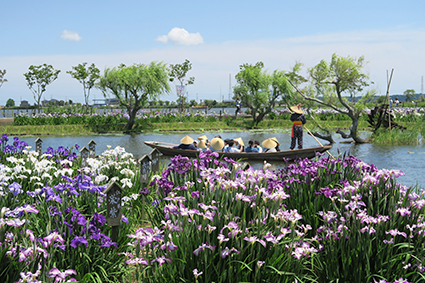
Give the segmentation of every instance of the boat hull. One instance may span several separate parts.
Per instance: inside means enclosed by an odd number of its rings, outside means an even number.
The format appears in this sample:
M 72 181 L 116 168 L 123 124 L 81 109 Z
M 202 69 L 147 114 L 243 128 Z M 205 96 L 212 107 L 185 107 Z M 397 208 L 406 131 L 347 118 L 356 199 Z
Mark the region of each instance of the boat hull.
M 217 152 L 220 156 L 224 156 L 235 160 L 258 161 L 284 161 L 284 157 L 286 159 L 294 160 L 300 158 L 312 158 L 316 156 L 316 153 L 322 153 L 330 149 L 333 146 L 325 146 L 321 147 L 316 147 L 303 149 L 264 153 L 248 153 L 244 152 L 240 153 L 233 153 Z M 194 150 L 190 150 L 176 149 L 172 148 L 178 144 L 172 144 L 172 143 L 149 141 L 144 142 L 147 146 L 158 149 L 163 155 L 170 156 L 174 156 L 179 155 L 194 158 L 198 157 L 200 151 Z

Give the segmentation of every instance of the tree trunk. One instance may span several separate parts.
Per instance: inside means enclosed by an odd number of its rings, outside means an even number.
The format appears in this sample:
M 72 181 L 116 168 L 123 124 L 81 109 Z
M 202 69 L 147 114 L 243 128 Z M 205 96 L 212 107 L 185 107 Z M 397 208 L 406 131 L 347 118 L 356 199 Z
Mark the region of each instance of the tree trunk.
M 334 143 L 336 142 L 333 139 L 331 134 L 323 135 L 317 132 L 313 132 L 315 133 L 310 134 L 316 137 L 327 141 L 333 144 Z
M 125 131 L 127 132 L 131 131 L 131 130 L 133 127 L 135 122 L 135 118 L 138 110 L 133 109 L 129 109 L 131 110 L 128 110 L 129 115 L 129 119 L 125 127 Z
M 265 115 L 265 113 L 263 113 L 259 114 L 255 119 L 254 117 L 254 125 L 257 126 L 263 119 Z
M 359 118 L 354 116 L 349 115 L 352 121 L 352 123 L 350 127 L 350 134 L 348 135 L 343 132 L 340 130 L 339 130 L 335 132 L 340 134 L 342 138 L 346 139 L 351 138 L 355 141 L 354 142 L 358 144 L 367 143 L 368 141 L 358 136 L 358 131 L 357 133 L 358 126 L 358 122 Z

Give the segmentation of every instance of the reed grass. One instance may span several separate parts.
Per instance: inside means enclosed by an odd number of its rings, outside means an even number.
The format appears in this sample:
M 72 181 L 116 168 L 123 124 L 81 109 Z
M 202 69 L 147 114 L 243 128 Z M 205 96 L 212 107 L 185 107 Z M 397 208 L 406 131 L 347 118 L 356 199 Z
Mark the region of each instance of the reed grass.
M 412 145 L 417 144 L 422 142 L 421 137 L 425 134 L 423 128 L 416 127 L 418 128 L 414 128 L 405 130 L 397 129 L 381 129 L 375 132 L 372 136 L 372 142 L 376 144 L 387 145 Z

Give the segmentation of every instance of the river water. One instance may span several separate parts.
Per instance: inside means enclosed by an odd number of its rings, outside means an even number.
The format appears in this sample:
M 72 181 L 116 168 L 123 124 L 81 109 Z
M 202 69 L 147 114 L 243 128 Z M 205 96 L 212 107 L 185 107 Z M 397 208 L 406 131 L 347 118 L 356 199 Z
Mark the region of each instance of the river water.
M 422 142 L 415 145 L 395 146 L 368 144 L 357 145 L 346 143 L 338 136 L 333 136 L 336 141 L 329 153 L 337 158 L 338 154 L 349 153 L 367 163 L 376 165 L 379 169 L 395 169 L 403 171 L 406 174 L 397 180 L 402 184 L 408 186 L 413 186 L 417 185 L 420 188 L 425 188 L 425 146 Z M 126 151 L 132 153 L 135 158 L 140 158 L 145 154 L 149 154 L 152 149 L 144 144 L 144 141 L 159 141 L 175 143 L 179 143 L 181 138 L 186 134 L 172 134 L 153 133 L 149 134 L 127 135 L 100 135 L 68 137 L 63 136 L 55 137 L 51 136 L 41 137 L 43 141 L 42 148 L 43 152 L 47 147 L 58 148 L 60 145 L 69 148 L 77 144 L 82 147 L 85 146 L 92 140 L 96 142 L 96 153 L 99 154 L 106 150 L 110 145 L 113 149 L 117 146 L 124 147 Z M 210 140 L 217 134 L 221 135 L 223 139 L 241 137 L 247 145 L 249 140 L 252 139 L 262 141 L 270 137 L 275 137 L 279 140 L 281 150 L 285 150 L 289 149 L 290 141 L 290 132 L 248 132 L 207 132 L 190 134 L 191 137 L 195 139 L 205 134 Z M 304 133 L 304 148 L 319 146 L 317 141 L 312 137 Z M 34 150 L 36 137 L 20 137 L 20 139 L 26 141 Z M 262 164 L 252 164 L 256 169 L 261 168 Z M 280 163 L 274 163 L 274 167 L 284 166 Z M 169 159 L 165 158 L 161 160 L 166 164 Z M 322 144 L 327 145 L 326 141 L 319 140 Z M 365 132 L 361 135 L 365 137 L 369 134 Z

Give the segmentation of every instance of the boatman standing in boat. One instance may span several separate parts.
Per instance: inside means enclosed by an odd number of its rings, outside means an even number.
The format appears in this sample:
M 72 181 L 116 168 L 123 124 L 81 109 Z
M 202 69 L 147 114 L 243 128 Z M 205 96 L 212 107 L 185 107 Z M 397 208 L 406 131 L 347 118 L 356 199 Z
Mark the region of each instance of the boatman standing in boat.
M 291 114 L 290 119 L 293 123 L 292 129 L 291 140 L 291 144 L 290 149 L 292 150 L 294 149 L 296 145 L 296 141 L 298 140 L 298 149 L 302 149 L 303 147 L 303 126 L 306 122 L 306 119 L 301 108 L 300 104 L 297 105 L 290 108 L 293 113 Z

